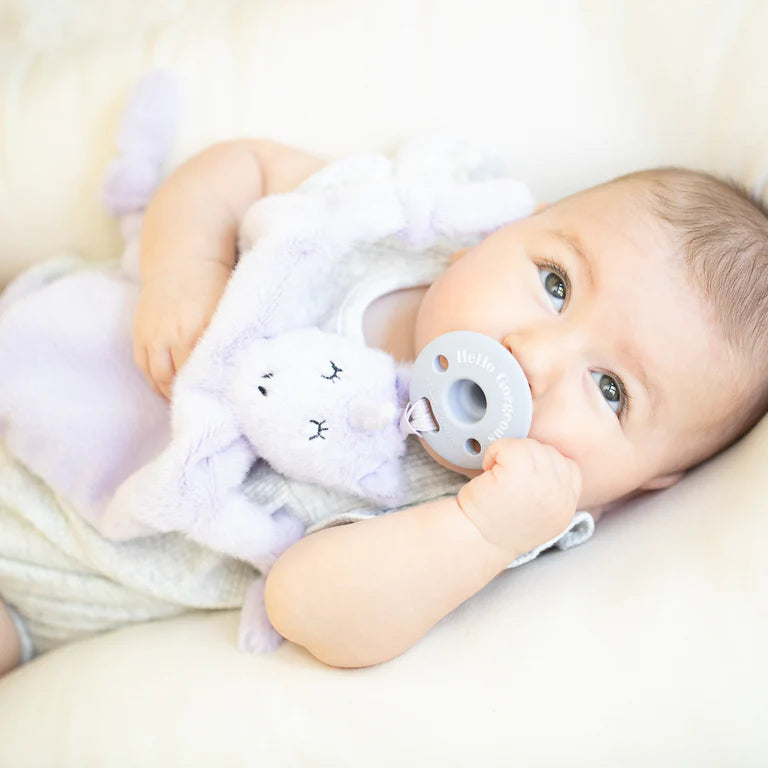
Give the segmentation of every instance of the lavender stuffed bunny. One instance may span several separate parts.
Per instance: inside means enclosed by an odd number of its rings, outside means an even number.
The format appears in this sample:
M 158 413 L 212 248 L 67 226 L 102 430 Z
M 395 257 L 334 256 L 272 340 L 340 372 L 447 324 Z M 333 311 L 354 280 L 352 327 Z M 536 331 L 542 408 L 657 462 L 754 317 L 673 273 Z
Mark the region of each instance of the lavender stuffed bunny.
M 269 625 L 263 603 L 263 578 L 277 557 L 304 533 L 303 523 L 285 507 L 271 515 L 245 496 L 243 482 L 255 461 L 265 460 L 280 472 L 304 480 L 340 488 L 388 507 L 398 504 L 404 437 L 397 425 L 407 398 L 408 366 L 398 366 L 390 356 L 357 341 L 315 328 L 321 318 L 313 301 L 314 286 L 331 276 L 335 264 L 353 244 L 397 235 L 409 247 L 427 247 L 441 238 L 478 237 L 531 211 L 533 200 L 526 186 L 487 167 L 488 156 L 457 153 L 455 142 L 411 142 L 394 161 L 375 153 L 362 153 L 333 164 L 303 183 L 295 192 L 262 199 L 249 210 L 241 226 L 238 264 L 210 324 L 175 380 L 171 410 L 170 437 L 154 396 L 125 365 L 115 377 L 115 392 L 127 396 L 121 413 L 154 414 L 154 458 L 137 463 L 119 442 L 120 431 L 95 428 L 87 449 L 104 475 L 87 477 L 81 486 L 100 490 L 85 513 L 104 534 L 117 539 L 180 530 L 195 541 L 252 563 L 262 572 L 248 594 L 241 621 L 240 645 L 254 651 L 274 647 L 280 638 Z M 173 85 L 157 76 L 141 84 L 126 116 L 120 138 L 122 155 L 110 172 L 105 192 L 111 209 L 121 215 L 126 241 L 124 270 L 135 275 L 140 211 L 158 178 L 160 160 L 171 139 L 159 118 Z M 2 414 L 37 472 L 64 496 L 78 501 L 78 490 L 57 464 L 55 435 L 38 429 L 30 441 L 28 427 L 37 417 L 32 398 L 26 415 Z M 114 325 L 123 350 L 131 332 L 124 325 L 138 289 L 123 280 L 125 296 Z M 80 410 L 83 420 L 101 395 L 92 385 Z M 103 330 L 93 355 L 109 352 L 110 331 Z M 24 349 L 10 345 L 9 366 Z M 88 296 L 63 296 L 69 303 L 88 302 Z M 17 312 L 17 328 L 25 326 L 23 311 Z M 107 411 L 121 410 L 112 395 Z M 52 409 L 44 411 L 49 422 L 57 420 Z M 78 277 L 68 280 L 77 294 Z M 52 450 L 40 453 L 41 440 Z M 141 456 L 153 455 L 145 444 Z
M 103 521 L 103 530 L 113 536 L 136 532 L 136 522 L 154 531 L 182 531 L 199 542 L 253 563 L 264 575 L 280 553 L 304 533 L 302 525 L 287 510 L 268 515 L 244 495 L 243 481 L 254 461 L 263 459 L 280 472 L 307 481 L 336 487 L 389 507 L 398 504 L 404 437 L 398 426 L 405 403 L 409 367 L 398 367 L 390 356 L 354 340 L 318 330 L 313 300 L 314 287 L 331 275 L 335 264 L 354 243 L 397 235 L 408 245 L 426 247 L 442 237 L 483 233 L 530 212 L 533 200 L 526 186 L 510 178 L 486 178 L 476 155 L 469 171 L 458 167 L 455 141 L 408 144 L 395 162 L 377 153 L 361 153 L 327 167 L 291 193 L 262 199 L 251 208 L 240 227 L 239 261 L 210 324 L 174 383 L 172 406 L 172 440 L 159 457 L 129 478 L 117 491 Z M 262 628 L 266 625 L 260 611 L 246 609 L 243 617 Z M 260 603 L 263 583 L 252 590 L 251 603 Z M 248 647 L 266 645 L 251 631 Z M 244 620 L 240 643 L 249 633 Z
M 312 289 L 350 245 L 352 231 L 377 239 L 391 231 L 390 216 L 381 217 L 382 203 L 394 211 L 396 202 L 391 183 L 386 187 L 387 160 L 373 155 L 336 164 L 329 171 L 346 179 L 346 184 L 334 183 L 332 196 L 298 191 L 261 200 L 249 211 L 242 226 L 240 259 L 209 326 L 174 383 L 172 403 L 172 438 L 167 448 L 119 487 L 100 525 L 105 534 L 117 538 L 136 535 L 153 531 L 183 531 L 196 541 L 249 561 L 264 572 L 278 554 L 303 533 L 290 517 L 262 516 L 244 494 L 242 483 L 254 461 L 264 459 L 277 470 L 303 480 L 337 487 L 387 506 L 397 504 L 400 469 L 398 460 L 404 451 L 404 437 L 398 426 L 406 395 L 408 368 L 399 368 L 388 354 L 351 339 L 305 325 L 313 319 L 311 300 Z M 345 220 L 351 206 L 357 215 L 353 223 Z

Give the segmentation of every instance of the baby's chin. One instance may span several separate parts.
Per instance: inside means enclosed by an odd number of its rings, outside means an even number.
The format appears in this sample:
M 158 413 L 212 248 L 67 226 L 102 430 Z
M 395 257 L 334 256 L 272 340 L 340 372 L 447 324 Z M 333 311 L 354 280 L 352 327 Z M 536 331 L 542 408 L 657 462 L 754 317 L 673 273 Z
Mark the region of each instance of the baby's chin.
M 423 438 L 419 437 L 418 439 L 421 445 L 431 458 L 432 458 L 439 464 L 444 467 L 457 473 L 461 474 L 470 479 L 479 475 L 482 473 L 482 469 L 469 469 L 460 467 L 449 462 L 437 454 L 428 444 Z

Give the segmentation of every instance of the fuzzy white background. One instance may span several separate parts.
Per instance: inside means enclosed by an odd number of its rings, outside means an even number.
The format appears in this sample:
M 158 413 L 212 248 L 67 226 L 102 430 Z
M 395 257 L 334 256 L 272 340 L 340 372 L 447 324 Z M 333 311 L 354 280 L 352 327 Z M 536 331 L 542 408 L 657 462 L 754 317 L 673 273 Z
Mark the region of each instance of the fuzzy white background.
M 2 165 L 0 172 L 0 279 L 64 247 L 78 250 L 95 259 L 113 255 L 118 246 L 115 232 L 98 203 L 98 184 L 113 150 L 114 129 L 129 89 L 144 70 L 159 66 L 177 71 L 185 93 L 184 121 L 171 164 L 212 141 L 239 135 L 268 136 L 331 157 L 362 147 L 387 150 L 412 133 L 441 131 L 484 141 L 507 151 L 541 198 L 553 199 L 576 188 L 631 169 L 661 163 L 689 164 L 752 179 L 768 156 L 768 87 L 768 62 L 763 50 L 768 21 L 768 5 L 760 2 L 553 0 L 533 3 L 491 0 L 136 0 L 6 0 L 0 7 L 0 74 Z

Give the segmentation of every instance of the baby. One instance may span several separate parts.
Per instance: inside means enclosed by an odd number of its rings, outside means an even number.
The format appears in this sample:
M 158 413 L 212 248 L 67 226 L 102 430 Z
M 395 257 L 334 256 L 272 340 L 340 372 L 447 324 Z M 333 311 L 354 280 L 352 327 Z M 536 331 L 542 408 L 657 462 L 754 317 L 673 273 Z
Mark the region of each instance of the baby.
M 365 341 L 407 362 L 435 337 L 458 328 L 483 333 L 503 343 L 521 364 L 530 384 L 535 407 L 528 439 L 495 441 L 485 454 L 482 471 L 462 471 L 433 454 L 434 460 L 469 477 L 456 494 L 305 536 L 278 558 L 266 581 L 265 602 L 270 619 L 279 632 L 327 664 L 345 667 L 372 665 L 399 655 L 518 557 L 555 537 L 567 527 L 578 507 L 596 516 L 632 495 L 673 485 L 685 471 L 743 436 L 767 408 L 768 220 L 763 209 L 734 187 L 709 176 L 676 168 L 635 173 L 574 195 L 496 231 L 473 248 L 454 254 L 449 267 L 431 285 L 392 292 L 372 302 L 364 316 Z M 235 262 L 238 225 L 246 210 L 259 196 L 289 191 L 323 165 L 320 160 L 274 142 L 240 140 L 213 146 L 183 165 L 160 187 L 145 215 L 141 253 L 142 290 L 134 323 L 134 358 L 158 392 L 170 397 L 172 381 L 209 321 Z M 0 612 L 0 668 L 19 662 L 19 638 L 8 613 Z

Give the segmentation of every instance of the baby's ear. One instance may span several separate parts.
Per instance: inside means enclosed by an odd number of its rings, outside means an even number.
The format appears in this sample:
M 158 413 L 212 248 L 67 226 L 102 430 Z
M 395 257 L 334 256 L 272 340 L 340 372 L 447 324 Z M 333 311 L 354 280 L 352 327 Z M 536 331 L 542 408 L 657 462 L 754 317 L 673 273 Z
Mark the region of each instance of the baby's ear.
M 662 490 L 670 487 L 678 482 L 683 477 L 685 473 L 681 471 L 658 476 L 644 483 L 640 488 L 642 490 Z

